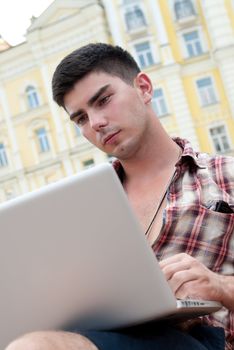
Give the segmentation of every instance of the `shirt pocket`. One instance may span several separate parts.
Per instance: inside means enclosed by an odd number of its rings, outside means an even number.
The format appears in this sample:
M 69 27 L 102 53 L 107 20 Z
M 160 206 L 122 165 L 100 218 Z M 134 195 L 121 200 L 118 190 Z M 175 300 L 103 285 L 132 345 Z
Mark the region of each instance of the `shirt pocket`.
M 197 258 L 209 268 L 218 272 L 222 269 L 222 263 L 233 266 L 234 258 L 234 213 L 224 213 L 215 211 L 202 205 L 194 205 L 190 206 L 186 206 L 176 211 L 178 214 L 173 217 L 171 229 L 171 243 L 173 241 L 177 248 L 177 252 L 185 252 Z

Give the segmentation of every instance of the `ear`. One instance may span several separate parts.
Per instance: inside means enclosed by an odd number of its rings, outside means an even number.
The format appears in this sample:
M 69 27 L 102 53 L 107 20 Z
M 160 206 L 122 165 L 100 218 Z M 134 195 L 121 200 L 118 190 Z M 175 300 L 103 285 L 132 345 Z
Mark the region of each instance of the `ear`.
M 153 89 L 151 81 L 149 77 L 146 73 L 140 71 L 134 81 L 134 86 L 137 88 L 143 99 L 146 104 L 151 102 L 153 94 Z

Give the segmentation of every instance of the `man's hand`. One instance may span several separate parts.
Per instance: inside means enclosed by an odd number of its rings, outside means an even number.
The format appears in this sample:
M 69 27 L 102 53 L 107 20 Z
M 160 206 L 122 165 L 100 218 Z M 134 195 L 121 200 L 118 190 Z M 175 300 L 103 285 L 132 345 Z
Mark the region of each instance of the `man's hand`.
M 223 283 L 223 278 L 228 276 L 222 276 L 218 274 L 213 272 L 206 267 L 200 262 L 194 258 L 187 254 L 181 253 L 174 256 L 161 261 L 160 266 L 168 281 L 170 286 L 176 297 L 182 299 L 190 297 L 191 298 L 198 299 L 211 300 L 218 301 L 224 304 L 225 286 Z M 233 283 L 234 285 L 234 278 Z

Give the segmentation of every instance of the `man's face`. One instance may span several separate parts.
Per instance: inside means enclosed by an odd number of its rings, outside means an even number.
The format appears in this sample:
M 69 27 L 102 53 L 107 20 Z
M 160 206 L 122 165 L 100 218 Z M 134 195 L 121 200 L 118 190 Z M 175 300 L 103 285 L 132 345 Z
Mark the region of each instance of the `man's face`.
M 134 155 L 134 154 L 140 146 L 142 138 L 147 126 L 147 120 L 146 115 L 148 97 L 145 95 L 145 91 L 137 77 L 134 86 L 129 85 L 118 77 L 101 72 L 99 73 L 94 72 L 89 74 L 75 84 L 73 89 L 65 95 L 64 102 L 65 107 L 72 121 L 76 123 L 80 129 L 84 137 L 101 150 L 120 159 L 126 159 Z

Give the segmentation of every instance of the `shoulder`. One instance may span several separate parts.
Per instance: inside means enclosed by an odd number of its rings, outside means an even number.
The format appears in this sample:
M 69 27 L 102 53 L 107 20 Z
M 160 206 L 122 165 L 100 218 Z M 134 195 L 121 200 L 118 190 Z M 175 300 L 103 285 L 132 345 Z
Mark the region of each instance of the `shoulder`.
M 234 157 L 221 155 L 211 155 L 204 153 L 198 153 L 199 164 L 200 163 L 210 171 L 215 172 L 216 176 L 227 176 L 231 178 L 229 179 L 234 179 Z
M 212 155 L 201 153 L 199 153 L 198 156 L 199 162 L 203 167 L 216 184 L 221 188 L 230 193 L 234 195 L 234 157 L 219 155 Z

